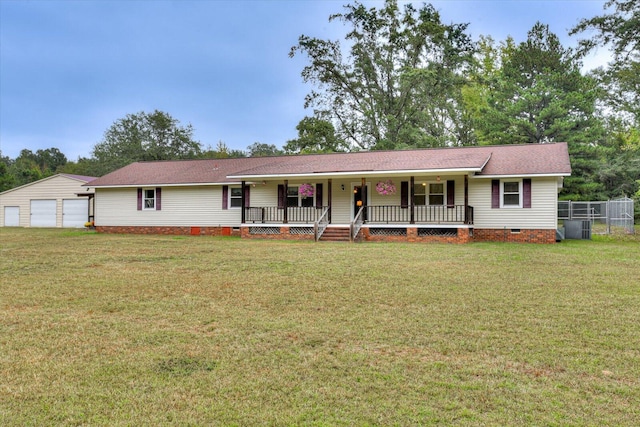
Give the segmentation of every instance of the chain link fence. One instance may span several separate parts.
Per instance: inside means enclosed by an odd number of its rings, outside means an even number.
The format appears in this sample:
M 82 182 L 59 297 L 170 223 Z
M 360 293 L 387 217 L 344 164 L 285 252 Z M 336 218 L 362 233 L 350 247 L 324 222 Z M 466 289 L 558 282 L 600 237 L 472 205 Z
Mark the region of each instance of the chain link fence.
M 591 222 L 593 234 L 614 234 L 619 233 L 634 234 L 634 201 L 629 198 L 622 198 L 608 201 L 558 201 L 558 220 L 587 220 Z

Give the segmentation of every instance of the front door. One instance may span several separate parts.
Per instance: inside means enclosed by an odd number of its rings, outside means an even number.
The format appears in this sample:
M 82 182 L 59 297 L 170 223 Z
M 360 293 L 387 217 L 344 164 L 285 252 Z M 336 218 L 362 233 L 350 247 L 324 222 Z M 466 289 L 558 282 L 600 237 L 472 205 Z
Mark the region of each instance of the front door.
M 365 186 L 363 190 L 362 186 L 354 186 L 353 193 L 353 217 L 355 218 L 361 207 L 366 203 L 367 199 L 367 186 Z M 366 221 L 367 219 L 367 212 L 366 208 L 363 212 L 363 220 Z

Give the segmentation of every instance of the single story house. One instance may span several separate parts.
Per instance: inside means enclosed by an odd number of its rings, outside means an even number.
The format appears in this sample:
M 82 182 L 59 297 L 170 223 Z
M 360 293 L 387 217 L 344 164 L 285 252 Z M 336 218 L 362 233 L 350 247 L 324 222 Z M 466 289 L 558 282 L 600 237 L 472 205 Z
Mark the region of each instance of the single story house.
M 378 151 L 286 156 L 174 161 L 140 162 L 131 164 L 86 184 L 95 191 L 95 225 L 98 232 L 224 235 L 240 235 L 244 238 L 323 239 L 463 242 L 478 241 L 508 241 L 554 243 L 556 238 L 558 190 L 571 171 L 567 143 L 553 143 L 391 151 Z
M 84 227 L 85 223 L 92 219 L 92 206 L 91 199 L 94 195 L 92 191 L 88 190 L 83 185 L 97 178 L 92 177 L 61 173 L 18 187 L 0 193 L 0 226 L 9 227 L 69 227 L 73 228 Z

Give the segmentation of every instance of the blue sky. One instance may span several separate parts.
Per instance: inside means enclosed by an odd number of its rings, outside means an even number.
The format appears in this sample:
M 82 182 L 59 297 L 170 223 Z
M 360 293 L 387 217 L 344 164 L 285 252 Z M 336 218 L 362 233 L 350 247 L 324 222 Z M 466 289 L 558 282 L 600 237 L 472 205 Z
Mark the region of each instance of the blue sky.
M 224 141 L 232 149 L 243 149 L 255 142 L 280 146 L 297 136 L 295 127 L 302 118 L 312 113 L 303 109 L 304 97 L 312 87 L 303 83 L 300 73 L 306 62 L 303 56 L 289 58 L 288 53 L 301 34 L 323 38 L 340 39 L 346 30 L 339 21 L 328 22 L 329 15 L 340 12 L 348 0 L 255 0 L 251 1 L 179 0 L 101 0 L 0 0 L 0 149 L 3 156 L 16 157 L 22 149 L 36 150 L 57 147 L 73 162 L 80 156 L 87 157 L 110 125 L 127 114 L 157 109 L 167 112 L 183 124 L 191 123 L 195 130 L 194 137 L 206 147 Z M 469 31 L 473 36 L 490 35 L 498 42 L 510 35 L 518 42 L 523 41 L 536 20 L 548 24 L 567 46 L 577 42 L 566 34 L 580 19 L 602 14 L 604 0 L 503 0 L 443 0 L 432 2 L 445 23 L 470 23 Z M 605 63 L 606 51 L 589 57 L 585 65 L 588 69 Z M 362 1 L 367 6 L 383 6 L 382 1 Z

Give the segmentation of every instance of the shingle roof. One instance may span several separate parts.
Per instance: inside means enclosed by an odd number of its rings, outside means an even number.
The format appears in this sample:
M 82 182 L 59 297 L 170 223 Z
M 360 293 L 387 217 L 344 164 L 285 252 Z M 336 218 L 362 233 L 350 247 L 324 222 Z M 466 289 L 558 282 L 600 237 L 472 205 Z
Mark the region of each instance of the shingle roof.
M 571 167 L 567 143 L 551 143 L 545 144 L 507 145 L 478 147 L 486 150 L 490 150 L 492 154 L 490 160 L 479 175 L 487 176 L 492 175 L 561 175 L 565 176 L 571 174 Z
M 336 176 L 355 173 L 370 175 L 375 173 L 430 172 L 459 170 L 482 176 L 519 175 L 569 175 L 571 171 L 567 143 L 510 145 L 391 151 L 381 151 L 266 157 L 148 162 L 133 163 L 86 184 L 93 187 L 108 186 L 163 185 L 176 185 L 238 182 L 243 179 L 295 176 L 332 175 Z

